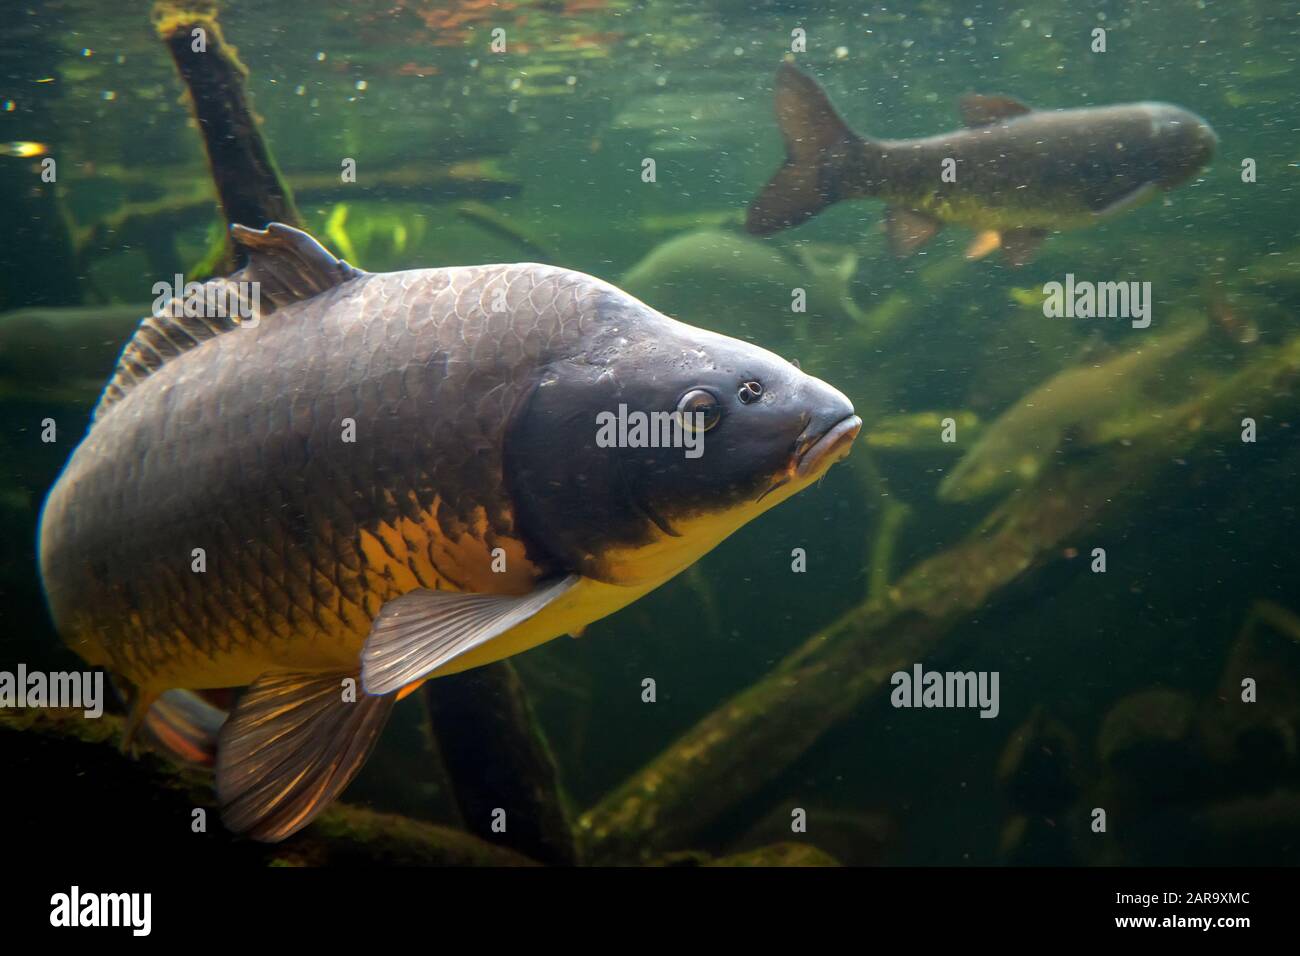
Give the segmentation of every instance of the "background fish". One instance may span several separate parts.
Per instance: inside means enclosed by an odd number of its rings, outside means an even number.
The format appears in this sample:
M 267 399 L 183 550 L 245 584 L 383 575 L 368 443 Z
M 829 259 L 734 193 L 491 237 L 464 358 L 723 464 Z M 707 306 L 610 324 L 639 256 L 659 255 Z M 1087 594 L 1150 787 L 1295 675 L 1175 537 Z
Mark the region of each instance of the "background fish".
M 1033 480 L 1049 463 L 1070 434 L 1086 443 L 1117 439 L 1160 424 L 1169 408 L 1143 401 L 1143 390 L 1167 370 L 1170 363 L 1206 334 L 1210 323 L 1194 320 L 1187 325 L 1105 361 L 1066 369 L 1037 387 L 988 426 L 969 451 L 939 485 L 938 498 L 951 502 L 974 500 L 1008 486 Z M 1132 417 L 1120 426 L 1117 419 L 1126 413 Z
M 967 95 L 960 103 L 966 129 L 921 139 L 879 140 L 859 137 L 846 126 L 816 82 L 788 63 L 782 63 L 775 80 L 776 111 L 787 154 L 786 161 L 749 207 L 746 229 L 755 235 L 767 235 L 802 223 L 830 205 L 845 199 L 877 197 L 887 200 L 886 230 L 896 254 L 911 254 L 927 242 L 948 222 L 983 230 L 968 253 L 978 257 L 1000 246 L 1011 265 L 1027 263 L 1049 230 L 1081 227 L 1135 206 L 1190 179 L 1207 164 L 1218 141 L 1212 129 L 1196 115 L 1166 103 L 1142 103 L 1058 111 L 1036 111 L 1008 97 Z M 955 160 L 953 183 L 941 177 L 947 159 Z
M 601 280 L 533 263 L 367 274 L 336 259 L 305 233 L 274 223 L 265 230 L 231 229 L 250 264 L 219 286 L 257 281 L 264 313 L 255 327 L 226 319 L 149 317 L 128 345 L 85 437 L 47 498 L 40 529 L 41 569 L 53 618 L 70 647 L 134 687 L 133 730 L 164 691 L 251 685 L 221 729 L 216 762 L 218 794 L 227 826 L 260 839 L 279 840 L 303 826 L 343 789 L 367 757 L 399 693 L 433 677 L 501 659 L 606 616 L 671 578 L 749 520 L 814 481 L 848 450 L 861 425 L 844 395 L 763 349 L 671 320 Z M 597 445 L 597 415 L 620 407 L 698 413 L 706 430 L 702 456 L 688 459 L 681 448 L 604 448 Z M 162 716 L 158 723 L 172 729 L 194 722 Z

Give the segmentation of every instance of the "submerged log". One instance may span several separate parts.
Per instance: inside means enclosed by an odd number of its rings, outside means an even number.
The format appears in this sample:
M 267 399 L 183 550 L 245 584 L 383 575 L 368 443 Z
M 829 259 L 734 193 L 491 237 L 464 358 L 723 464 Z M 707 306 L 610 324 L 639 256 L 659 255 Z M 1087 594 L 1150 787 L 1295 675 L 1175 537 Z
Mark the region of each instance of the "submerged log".
M 133 758 L 119 752 L 122 718 L 109 714 L 90 721 L 77 710 L 0 710 L 0 751 L 5 754 L 6 786 L 0 789 L 0 813 L 7 820 L 21 820 L 28 831 L 39 833 L 51 858 L 81 859 L 91 844 L 102 860 L 129 859 L 146 849 L 152 865 L 173 863 L 187 867 L 236 863 L 303 866 L 446 865 L 503 866 L 529 865 L 534 862 L 510 849 L 443 826 L 341 804 L 329 808 L 312 825 L 281 844 L 258 844 L 224 831 L 219 821 L 209 772 L 179 766 L 152 752 Z M 196 811 L 202 810 L 206 829 L 195 833 Z
M 203 137 L 213 181 L 227 223 L 239 223 L 259 228 L 273 220 L 296 226 L 301 224 L 291 193 L 282 179 L 257 124 L 245 86 L 249 72 L 225 39 L 213 4 L 180 0 L 158 0 L 152 9 L 155 30 L 168 49 L 187 88 L 192 112 Z
M 470 831 L 489 841 L 508 846 L 545 863 L 570 864 L 576 863 L 574 833 L 552 753 L 531 708 L 523 684 L 509 661 L 502 661 L 428 682 L 423 691 L 431 722 L 462 818 Z M 497 810 L 505 811 L 505 832 L 494 833 L 492 827 Z
M 813 845 L 791 842 L 786 842 L 763 847 L 708 861 L 702 866 L 713 867 L 834 867 L 841 865 L 834 857 Z
M 443 164 L 430 164 L 368 169 L 356 184 L 344 184 L 336 173 L 286 173 L 296 196 L 307 207 L 348 201 L 446 203 L 461 200 L 487 200 L 509 198 L 520 193 L 519 180 L 499 170 L 490 160 Z M 84 269 L 95 258 L 120 252 L 124 246 L 142 244 L 201 222 L 211 221 L 214 203 L 210 186 L 207 182 L 179 183 L 158 199 L 123 203 L 112 213 L 76 231 L 75 241 L 78 259 Z M 537 261 L 551 261 L 551 254 L 521 233 L 512 240 Z M 479 201 L 469 203 L 476 213 L 469 216 L 458 206 L 456 215 L 483 224 L 489 208 Z M 154 269 L 161 275 L 170 275 L 168 268 Z M 164 172 L 158 177 L 165 182 L 169 177 Z
M 1055 557 L 1082 533 L 1126 514 L 1177 459 L 1217 455 L 1225 441 L 1238 442 L 1243 415 L 1262 421 L 1289 395 L 1300 368 L 1300 337 L 1263 353 L 1171 416 L 1166 428 L 1151 431 L 1128 445 L 1117 444 L 1044 472 L 1037 481 L 997 507 L 980 527 L 948 550 L 917 564 L 881 596 L 853 607 L 790 654 L 763 679 L 729 699 L 579 819 L 580 833 L 593 860 L 644 857 L 688 844 L 691 838 L 754 792 L 778 778 L 824 734 L 887 685 L 890 675 L 932 654 L 952 626 Z

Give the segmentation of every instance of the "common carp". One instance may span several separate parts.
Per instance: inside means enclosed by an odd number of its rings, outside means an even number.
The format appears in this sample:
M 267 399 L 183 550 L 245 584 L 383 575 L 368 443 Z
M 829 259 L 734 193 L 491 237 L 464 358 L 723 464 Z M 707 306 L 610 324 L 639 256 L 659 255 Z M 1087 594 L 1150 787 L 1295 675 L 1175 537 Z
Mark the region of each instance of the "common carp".
M 280 840 L 305 825 L 342 790 L 366 759 L 396 699 L 427 679 L 502 659 L 613 613 L 676 575 L 748 521 L 812 483 L 848 451 L 862 424 L 844 394 L 762 348 L 674 321 L 601 280 L 562 268 L 522 263 L 367 274 L 336 258 L 307 234 L 274 222 L 262 231 L 232 226 L 232 239 L 249 258 L 243 270 L 209 285 L 248 307 L 257 289 L 256 322 L 154 310 L 129 341 L 87 433 L 47 497 L 40 528 L 40 564 L 53 620 L 69 647 L 134 690 L 128 736 L 174 691 L 248 686 L 219 730 L 215 761 L 217 795 L 226 826 L 261 840 Z M 696 458 L 677 447 L 601 442 L 601 417 L 626 410 L 668 414 L 705 442 Z
M 751 234 L 766 235 L 800 224 L 840 200 L 877 196 L 887 201 L 886 232 L 895 253 L 912 254 L 951 222 L 982 231 L 967 253 L 975 258 L 1000 246 L 1011 265 L 1028 263 L 1049 231 L 1084 227 L 1134 207 L 1193 178 L 1209 162 L 1218 140 L 1207 122 L 1181 107 L 1154 102 L 1041 112 L 1008 97 L 971 95 L 960 100 L 965 129 L 922 139 L 882 140 L 860 137 L 848 128 L 817 83 L 788 63 L 781 64 L 775 82 L 776 112 L 787 155 L 783 165 L 751 204 L 745 226 Z
M 1137 435 L 1162 423 L 1171 410 L 1144 400 L 1144 391 L 1169 370 L 1171 362 L 1200 340 L 1212 326 L 1204 320 L 1193 320 L 1175 330 L 1104 361 L 1066 369 L 1047 380 L 994 420 L 937 488 L 938 499 L 948 502 L 971 501 L 1016 484 L 1030 482 L 1047 467 L 1072 435 L 1084 446 Z

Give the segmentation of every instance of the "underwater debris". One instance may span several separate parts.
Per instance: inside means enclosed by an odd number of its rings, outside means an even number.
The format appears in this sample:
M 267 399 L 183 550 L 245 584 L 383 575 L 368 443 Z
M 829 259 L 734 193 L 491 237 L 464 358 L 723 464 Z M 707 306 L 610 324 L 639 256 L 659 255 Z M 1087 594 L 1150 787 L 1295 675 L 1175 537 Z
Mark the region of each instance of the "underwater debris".
M 531 261 L 546 264 L 556 261 L 556 257 L 551 249 L 491 207 L 481 202 L 464 202 L 456 205 L 456 214 L 464 220 L 472 223 L 491 235 L 509 242 L 531 257 Z
M 1012 732 L 999 758 L 996 773 L 998 786 L 1013 811 L 1000 834 L 999 854 L 1005 861 L 1020 864 L 1060 863 L 1075 856 L 1072 846 L 1076 827 L 1071 825 L 1073 806 L 1083 788 L 1081 755 L 1075 735 L 1061 722 L 1048 716 L 1040 704 L 1034 708 L 1028 718 Z
M 213 181 L 227 224 L 242 223 L 257 228 L 273 221 L 297 226 L 301 223 L 291 192 L 282 179 L 256 121 L 246 88 L 248 69 L 239 61 L 236 50 L 226 42 L 213 4 L 192 3 L 187 0 L 156 0 L 152 13 L 156 33 L 169 50 L 188 91 L 191 109 L 203 139 Z M 193 31 L 203 30 L 206 44 L 202 51 L 194 50 Z M 227 265 L 233 267 L 232 250 L 227 246 Z
M 879 419 L 863 437 L 868 447 L 894 452 L 928 452 L 945 450 L 946 446 L 943 437 L 946 421 L 950 419 L 960 435 L 967 437 L 977 433 L 981 426 L 980 418 L 971 411 L 930 411 L 892 415 Z
M 1121 699 L 1107 713 L 1098 732 L 1097 747 L 1102 768 L 1117 786 L 1121 781 L 1125 794 L 1140 794 L 1143 801 L 1160 802 L 1191 790 L 1189 782 L 1199 768 L 1205 767 L 1196 719 L 1196 703 L 1191 695 L 1174 689 L 1157 687 L 1137 692 Z
M 494 843 L 503 844 L 543 863 L 571 865 L 578 861 L 568 802 L 563 792 L 549 744 L 535 716 L 524 687 L 510 661 L 500 661 L 427 683 L 422 694 L 459 811 L 468 831 Z M 509 824 L 504 833 L 493 832 L 493 810 L 498 807 L 509 807 Z
M 789 842 L 784 842 L 719 858 L 701 864 L 708 867 L 834 867 L 842 865 L 837 859 L 825 851 L 809 844 Z
M 347 230 L 346 225 L 350 206 L 346 203 L 337 203 L 328 217 L 323 231 L 325 235 L 342 254 L 342 258 L 351 264 L 360 267 L 361 263 Z

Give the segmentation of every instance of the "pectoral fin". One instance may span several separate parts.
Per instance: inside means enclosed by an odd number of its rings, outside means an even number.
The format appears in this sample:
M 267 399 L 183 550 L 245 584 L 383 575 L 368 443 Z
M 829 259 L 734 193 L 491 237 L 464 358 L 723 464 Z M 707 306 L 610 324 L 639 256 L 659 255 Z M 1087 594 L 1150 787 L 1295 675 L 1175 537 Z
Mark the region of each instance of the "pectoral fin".
M 386 603 L 374 621 L 362 652 L 362 678 L 367 694 L 388 694 L 425 677 L 448 662 L 500 636 L 543 610 L 582 579 L 572 574 L 521 596 L 460 593 L 418 589 Z
M 358 675 L 341 672 L 314 674 L 282 672 L 264 675 L 247 690 L 220 731 L 216 761 L 216 785 L 223 823 L 231 830 L 268 843 L 282 840 L 308 824 L 341 793 L 364 763 L 379 736 L 395 701 L 395 696 L 366 696 L 343 682 Z
M 941 230 L 943 225 L 941 221 L 924 213 L 909 209 L 890 206 L 885 211 L 885 225 L 886 233 L 891 249 L 896 256 L 904 257 L 912 254 L 928 242 Z
M 1004 257 L 1009 265 L 1017 268 L 1025 265 L 1033 259 L 1047 234 L 1046 230 L 1027 228 L 1009 230 L 1001 233 L 1001 246 Z
M 1001 246 L 1001 235 L 995 230 L 986 230 L 979 233 L 972 241 L 966 250 L 965 257 L 970 260 L 982 259 L 997 249 Z
M 1154 183 L 1147 182 L 1128 192 L 1099 209 L 1092 214 L 1098 218 L 1108 218 L 1140 205 L 1150 199 L 1158 190 L 1158 186 Z
M 226 711 L 215 706 L 196 692 L 178 689 L 165 692 L 152 705 L 144 717 L 142 728 L 156 742 L 174 755 L 186 761 L 206 766 L 213 765 L 221 726 L 228 717 Z

